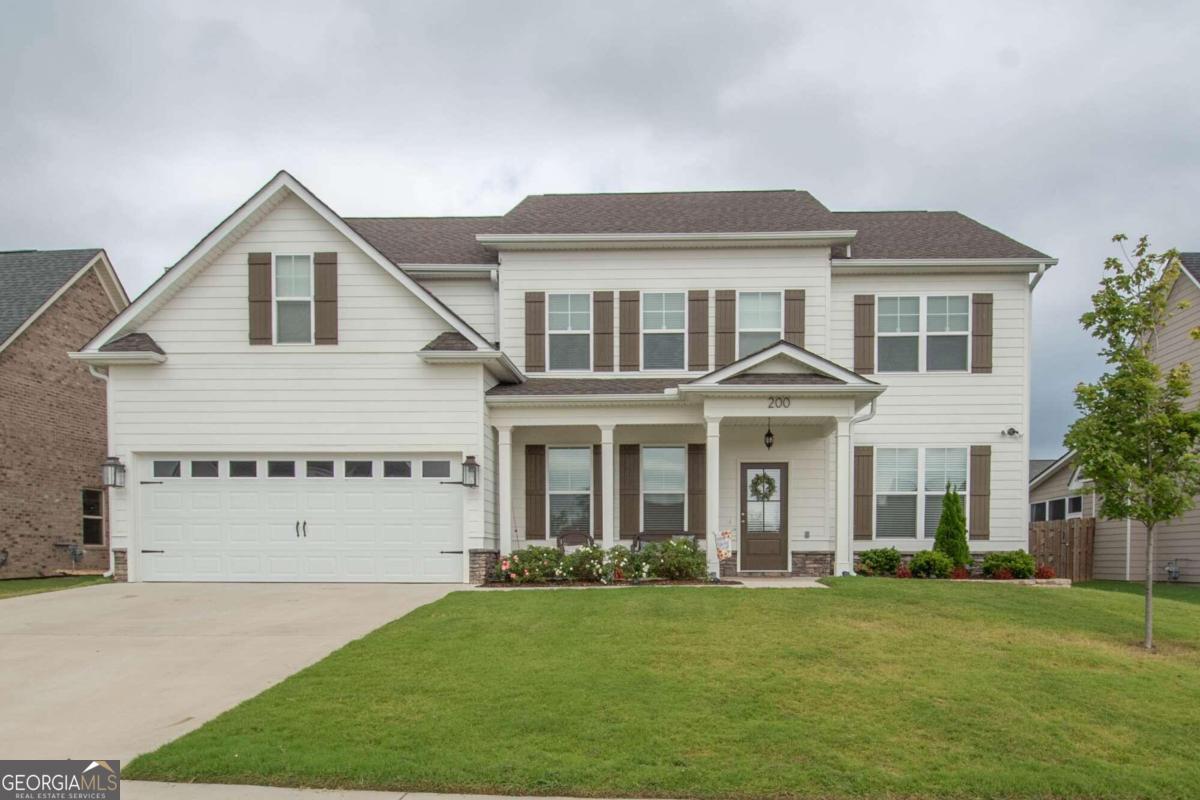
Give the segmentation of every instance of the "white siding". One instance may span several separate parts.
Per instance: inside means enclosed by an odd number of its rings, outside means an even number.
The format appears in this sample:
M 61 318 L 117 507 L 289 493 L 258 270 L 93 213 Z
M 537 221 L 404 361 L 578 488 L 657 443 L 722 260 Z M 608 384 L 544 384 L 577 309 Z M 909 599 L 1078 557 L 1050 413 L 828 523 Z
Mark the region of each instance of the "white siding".
M 477 279 L 421 278 L 420 283 L 491 343 L 497 340 L 496 315 L 496 292 L 489 279 Z
M 500 274 L 501 306 L 501 337 L 503 349 L 520 368 L 524 369 L 524 296 L 527 291 L 569 291 L 584 292 L 600 290 L 686 291 L 692 289 L 779 290 L 803 288 L 806 292 L 806 347 L 824 355 L 826 348 L 825 308 L 829 271 L 828 248 L 775 248 L 767 249 L 740 249 L 576 252 L 503 252 Z M 714 298 L 709 296 L 709 364 L 715 364 Z M 619 365 L 619 307 L 614 303 L 615 363 Z M 664 375 L 661 370 L 649 374 Z
M 879 400 L 877 417 L 855 426 L 854 444 L 860 446 L 992 446 L 991 476 L 991 540 L 970 542 L 974 551 L 1027 548 L 1028 476 L 1026 439 L 1002 437 L 999 432 L 1012 427 L 1028 435 L 1027 317 L 1029 306 L 1028 275 L 992 274 L 877 276 L 834 275 L 832 284 L 833 303 L 830 316 L 831 359 L 853 368 L 853 297 L 857 294 L 902 295 L 993 293 L 993 370 L 991 374 L 879 373 L 869 377 L 889 387 Z M 870 542 L 855 541 L 856 550 L 876 545 Z
M 197 276 L 141 326 L 169 354 L 167 363 L 153 367 L 113 367 L 109 375 L 110 448 L 125 460 L 134 476 L 133 454 L 160 452 L 393 452 L 440 451 L 485 457 L 483 429 L 483 369 L 479 366 L 428 366 L 414 353 L 448 327 L 429 308 L 294 196 L 283 202 Z M 339 268 L 339 344 L 330 346 L 251 346 L 248 342 L 247 253 L 264 251 L 299 253 L 337 251 Z M 136 480 L 128 488 L 111 492 L 113 546 L 130 547 Z M 478 547 L 483 537 L 483 492 L 464 490 L 465 546 Z

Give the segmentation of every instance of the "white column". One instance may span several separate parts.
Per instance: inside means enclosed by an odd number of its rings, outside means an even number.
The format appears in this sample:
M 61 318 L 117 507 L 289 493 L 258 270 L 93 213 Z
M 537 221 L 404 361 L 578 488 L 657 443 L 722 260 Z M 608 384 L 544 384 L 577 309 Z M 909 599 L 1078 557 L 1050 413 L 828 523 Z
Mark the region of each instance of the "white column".
M 835 576 L 853 572 L 853 556 L 851 535 L 853 512 L 852 451 L 851 427 L 849 418 L 838 418 L 836 422 L 836 513 Z
M 605 548 L 611 548 L 617 544 L 615 515 L 616 511 L 616 496 L 615 485 L 616 481 L 614 469 L 614 425 L 600 425 L 601 443 L 602 505 L 602 543 Z
M 709 572 L 719 576 L 720 568 L 717 553 L 717 538 L 721 530 L 720 517 L 720 435 L 721 417 L 706 417 L 706 526 L 707 530 L 706 541 L 707 564 Z
M 499 540 L 500 555 L 507 555 L 513 550 L 512 489 L 512 430 L 510 426 L 497 427 L 498 437 L 497 470 L 497 505 Z

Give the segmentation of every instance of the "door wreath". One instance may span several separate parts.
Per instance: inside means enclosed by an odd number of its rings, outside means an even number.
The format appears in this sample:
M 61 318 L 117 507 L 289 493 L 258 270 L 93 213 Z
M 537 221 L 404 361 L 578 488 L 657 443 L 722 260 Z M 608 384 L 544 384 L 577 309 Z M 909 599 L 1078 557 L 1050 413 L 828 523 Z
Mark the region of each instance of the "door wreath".
M 765 472 L 755 476 L 750 483 L 750 492 L 754 500 L 761 502 L 766 502 L 772 498 L 776 491 L 777 485 L 774 479 Z

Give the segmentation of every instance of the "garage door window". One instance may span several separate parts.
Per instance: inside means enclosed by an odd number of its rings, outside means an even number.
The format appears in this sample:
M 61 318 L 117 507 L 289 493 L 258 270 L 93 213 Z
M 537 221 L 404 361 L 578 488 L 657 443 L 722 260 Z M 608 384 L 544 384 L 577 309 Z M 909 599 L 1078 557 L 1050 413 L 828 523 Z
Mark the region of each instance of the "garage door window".
M 306 461 L 306 477 L 313 478 L 330 478 L 334 477 L 334 462 L 331 460 L 324 460 L 320 461 Z
M 190 473 L 192 478 L 215 478 L 219 477 L 219 462 L 215 460 L 195 460 L 190 462 Z
M 271 478 L 291 478 L 295 477 L 295 461 L 268 461 L 268 470 L 267 475 Z
M 384 478 L 408 478 L 412 477 L 411 461 L 384 461 Z
M 366 460 L 349 460 L 345 462 L 345 474 L 347 478 L 369 478 L 373 476 L 373 462 Z
M 157 478 L 177 478 L 181 477 L 181 462 L 177 460 L 172 461 L 168 460 L 157 461 L 157 460 L 153 462 L 153 476 Z
M 232 478 L 253 478 L 257 476 L 257 461 L 244 460 L 229 461 L 229 476 Z
M 450 477 L 450 462 L 447 460 L 429 460 L 422 462 L 422 477 L 427 478 L 446 478 Z

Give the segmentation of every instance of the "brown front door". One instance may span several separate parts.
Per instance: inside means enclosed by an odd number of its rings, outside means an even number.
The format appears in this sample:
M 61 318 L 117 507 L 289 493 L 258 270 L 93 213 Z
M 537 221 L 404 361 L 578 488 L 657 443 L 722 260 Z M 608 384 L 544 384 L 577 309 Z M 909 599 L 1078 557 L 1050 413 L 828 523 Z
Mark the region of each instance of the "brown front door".
M 747 571 L 785 571 L 789 570 L 787 539 L 787 463 L 751 463 L 741 465 L 741 523 L 740 568 Z

